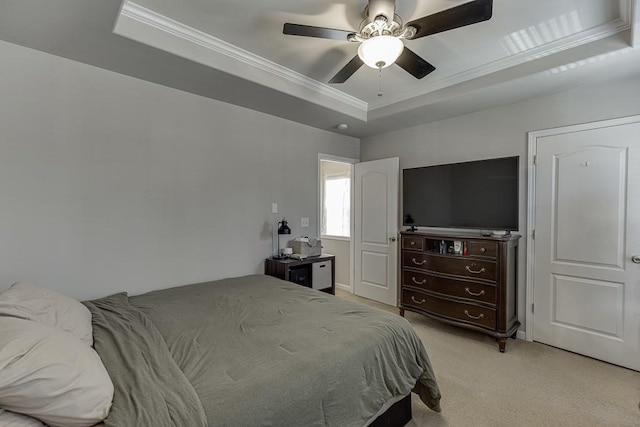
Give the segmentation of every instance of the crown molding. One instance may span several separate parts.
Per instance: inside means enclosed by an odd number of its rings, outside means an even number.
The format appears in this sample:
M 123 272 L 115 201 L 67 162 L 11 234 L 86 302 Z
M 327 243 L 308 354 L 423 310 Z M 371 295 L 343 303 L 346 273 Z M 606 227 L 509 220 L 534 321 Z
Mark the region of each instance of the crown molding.
M 624 13 L 628 14 L 628 21 L 630 22 L 631 30 L 630 43 L 633 48 L 640 46 L 640 5 L 637 0 L 630 0 L 627 9 L 623 11 L 621 6 L 621 17 Z
M 619 0 L 620 19 L 624 22 L 629 25 L 629 29 L 633 25 L 634 19 L 633 14 L 634 16 L 634 10 L 636 6 L 637 0 Z
M 294 85 L 302 87 L 366 113 L 368 109 L 368 103 L 334 88 L 247 51 L 222 40 L 130 1 L 125 0 L 121 6 L 119 18 L 123 17 L 156 29 L 168 34 L 225 56 L 252 68 L 260 70 Z M 119 25 L 116 21 L 115 28 Z
M 369 103 L 369 111 L 385 107 L 413 98 L 425 95 L 434 91 L 478 78 L 531 61 L 582 45 L 594 42 L 633 28 L 632 18 L 634 9 L 637 9 L 636 0 L 620 0 L 620 17 L 605 24 L 534 48 L 458 73 L 432 80 L 416 89 L 400 92 L 379 101 Z
M 195 47 L 204 48 L 206 52 L 222 55 L 246 72 L 242 77 L 255 82 L 316 103 L 334 108 L 336 102 L 353 111 L 362 120 L 366 121 L 371 112 L 412 99 L 420 103 L 418 99 L 436 91 L 508 69 L 519 65 L 609 37 L 624 31 L 630 30 L 629 44 L 633 46 L 640 43 L 639 14 L 638 0 L 619 0 L 619 17 L 605 24 L 490 62 L 455 74 L 443 76 L 423 83 L 416 88 L 390 94 L 378 100 L 368 103 L 353 96 L 238 47 L 131 1 L 126 0 L 122 3 L 119 18 L 124 18 L 146 27 L 161 31 L 164 35 L 169 36 Z M 203 56 L 198 53 L 206 65 L 228 72 L 222 66 L 211 61 L 212 55 Z M 258 77 L 250 70 L 257 70 L 270 76 L 270 80 Z M 321 97 L 314 99 L 307 99 L 309 91 Z M 119 33 L 117 21 L 114 32 Z M 190 59 L 199 60 L 192 55 Z M 120 35 L 129 36 L 120 32 Z

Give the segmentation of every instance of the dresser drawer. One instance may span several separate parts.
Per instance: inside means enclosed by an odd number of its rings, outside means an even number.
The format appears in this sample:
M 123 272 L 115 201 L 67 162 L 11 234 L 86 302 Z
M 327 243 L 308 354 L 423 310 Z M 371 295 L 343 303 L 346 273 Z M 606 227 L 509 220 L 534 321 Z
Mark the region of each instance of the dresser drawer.
M 405 236 L 403 237 L 402 238 L 402 248 L 404 249 L 408 249 L 423 250 L 424 248 L 424 238 L 420 236 Z
M 469 244 L 469 254 L 472 255 L 496 258 L 497 254 L 497 243 L 493 242 L 477 241 L 470 241 Z
M 403 251 L 402 254 L 402 266 L 407 267 L 419 269 L 427 269 L 427 260 L 429 257 L 427 254 L 419 252 Z
M 402 273 L 402 282 L 403 286 L 410 286 L 442 294 L 495 305 L 496 301 L 496 290 L 495 286 L 471 281 L 459 280 L 434 276 L 429 274 L 412 271 L 404 269 Z
M 425 256 L 425 265 L 422 267 L 431 271 L 485 280 L 496 281 L 496 262 L 484 261 L 470 258 L 460 257 L 432 256 Z
M 496 325 L 496 315 L 494 309 L 479 306 L 462 302 L 453 301 L 425 294 L 420 292 L 407 289 L 402 289 L 402 304 L 407 307 L 411 307 L 445 317 L 454 320 L 458 320 L 467 323 L 491 329 L 495 329 Z

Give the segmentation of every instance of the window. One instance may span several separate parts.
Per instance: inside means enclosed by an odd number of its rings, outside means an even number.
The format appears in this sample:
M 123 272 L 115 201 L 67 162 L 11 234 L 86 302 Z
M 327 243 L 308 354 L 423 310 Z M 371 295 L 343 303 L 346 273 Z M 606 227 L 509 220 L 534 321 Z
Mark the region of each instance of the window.
M 351 183 L 351 164 L 326 160 L 321 160 L 321 200 L 322 204 L 321 235 L 349 238 L 350 234 Z

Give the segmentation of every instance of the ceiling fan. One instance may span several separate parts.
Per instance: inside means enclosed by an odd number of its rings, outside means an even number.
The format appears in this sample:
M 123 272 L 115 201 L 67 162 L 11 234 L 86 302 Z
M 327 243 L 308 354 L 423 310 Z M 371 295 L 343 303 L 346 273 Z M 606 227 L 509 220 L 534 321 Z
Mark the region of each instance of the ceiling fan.
M 364 64 L 372 68 L 379 69 L 385 68 L 395 63 L 416 78 L 421 79 L 435 70 L 434 66 L 403 45 L 403 39 L 411 40 L 488 20 L 492 17 L 492 0 L 474 0 L 446 10 L 414 20 L 403 25 L 401 18 L 395 14 L 395 0 L 369 0 L 364 12 L 365 18 L 362 22 L 358 32 L 289 23 L 284 23 L 283 34 L 331 39 L 360 43 L 358 54 L 337 73 L 328 83 L 343 83 Z

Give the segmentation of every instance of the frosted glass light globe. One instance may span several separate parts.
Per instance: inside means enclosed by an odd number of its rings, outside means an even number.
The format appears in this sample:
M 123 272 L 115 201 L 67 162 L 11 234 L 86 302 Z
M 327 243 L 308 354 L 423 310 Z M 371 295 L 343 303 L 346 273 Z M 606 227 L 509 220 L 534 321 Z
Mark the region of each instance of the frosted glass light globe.
M 371 38 L 363 42 L 358 49 L 358 55 L 363 62 L 368 66 L 376 69 L 385 68 L 393 64 L 401 54 L 404 48 L 404 44 L 399 38 L 386 35 Z

